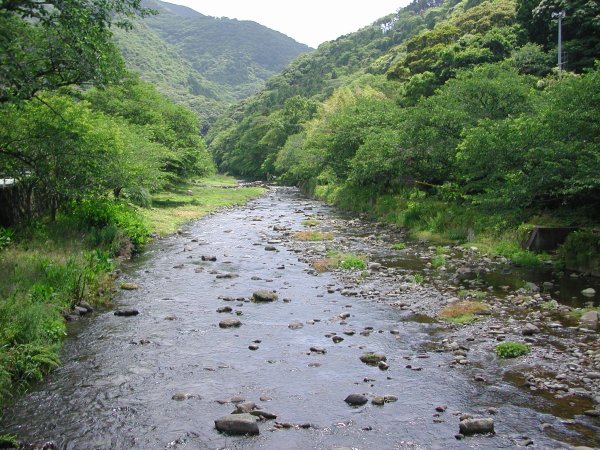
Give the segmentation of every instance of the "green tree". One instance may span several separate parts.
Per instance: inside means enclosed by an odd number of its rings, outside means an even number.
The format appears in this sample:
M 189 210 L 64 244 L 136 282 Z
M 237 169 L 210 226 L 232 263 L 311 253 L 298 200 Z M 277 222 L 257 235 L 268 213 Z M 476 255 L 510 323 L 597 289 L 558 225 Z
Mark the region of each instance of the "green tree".
M 45 94 L 36 99 L 5 104 L 0 109 L 0 173 L 10 175 L 31 191 L 35 190 L 38 197 L 45 200 L 52 213 L 69 200 L 104 196 L 109 192 L 132 186 L 152 187 L 160 182 L 159 167 L 159 156 L 164 151 L 162 147 L 149 141 L 143 130 L 129 125 L 121 119 L 109 117 L 102 113 L 92 111 L 87 102 L 78 102 L 67 96 L 55 94 Z
M 204 142 L 200 135 L 200 124 L 197 116 L 184 106 L 177 105 L 156 91 L 153 86 L 134 77 L 130 77 L 124 83 L 103 89 L 94 89 L 85 93 L 84 97 L 91 102 L 92 107 L 109 115 L 121 117 L 131 124 L 143 127 L 150 140 L 162 146 L 165 150 L 162 157 L 164 171 L 170 175 L 172 181 L 194 175 L 205 175 L 214 171 L 213 164 Z
M 138 14 L 147 15 L 148 11 L 140 6 L 141 0 L 52 0 L 41 2 L 34 0 L 6 0 L 0 3 L 0 99 L 0 103 L 33 97 L 41 90 L 51 90 L 63 86 L 86 83 L 103 84 L 119 78 L 123 73 L 123 64 L 119 53 L 111 41 L 110 25 L 127 27 L 131 16 Z

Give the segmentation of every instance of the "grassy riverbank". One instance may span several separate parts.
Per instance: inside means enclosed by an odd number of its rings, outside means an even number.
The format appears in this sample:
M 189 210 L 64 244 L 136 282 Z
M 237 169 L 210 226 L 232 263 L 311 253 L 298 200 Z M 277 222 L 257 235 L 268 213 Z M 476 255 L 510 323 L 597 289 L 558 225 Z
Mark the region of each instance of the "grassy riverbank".
M 167 191 L 154 194 L 151 207 L 143 208 L 112 201 L 85 202 L 71 207 L 58 216 L 55 222 L 43 219 L 15 230 L 0 229 L 0 406 L 17 393 L 23 392 L 32 382 L 38 381 L 59 364 L 59 351 L 67 330 L 64 317 L 70 315 L 75 319 L 74 308 L 79 305 L 86 308 L 109 303 L 114 280 L 112 274 L 119 264 L 119 254 L 126 257 L 141 250 L 148 241 L 151 233 L 165 235 L 176 231 L 183 223 L 203 216 L 221 207 L 239 204 L 261 195 L 264 190 L 257 187 L 225 189 L 221 186 L 235 186 L 235 179 L 218 176 L 179 185 Z
M 578 217 L 576 210 L 568 214 L 538 215 L 527 214 L 522 211 L 510 210 L 490 212 L 481 207 L 455 200 L 448 200 L 439 195 L 427 195 L 424 191 L 415 190 L 386 195 L 376 194 L 366 189 L 329 184 L 325 186 L 313 186 L 308 192 L 317 198 L 347 210 L 368 214 L 374 218 L 406 228 L 413 239 L 424 239 L 436 244 L 460 243 L 475 247 L 485 254 L 504 256 L 516 264 L 528 267 L 538 266 L 551 259 L 558 266 L 580 267 L 590 272 L 598 264 L 600 253 L 600 236 L 592 232 L 582 232 L 572 234 L 566 244 L 557 255 L 530 252 L 522 249 L 521 242 L 525 240 L 534 225 L 549 226 L 573 226 L 593 227 L 584 214 Z

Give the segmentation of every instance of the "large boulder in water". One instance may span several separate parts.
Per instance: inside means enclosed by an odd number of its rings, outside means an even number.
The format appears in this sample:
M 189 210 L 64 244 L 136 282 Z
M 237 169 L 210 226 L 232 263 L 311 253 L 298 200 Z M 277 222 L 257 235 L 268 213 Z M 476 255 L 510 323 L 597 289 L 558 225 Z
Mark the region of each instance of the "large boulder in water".
M 272 302 L 277 300 L 278 299 L 278 295 L 274 292 L 265 290 L 261 290 L 253 293 L 252 300 L 255 302 Z
M 259 429 L 256 417 L 250 414 L 245 413 L 243 414 L 230 414 L 215 420 L 215 426 L 218 431 L 232 435 L 259 435 Z

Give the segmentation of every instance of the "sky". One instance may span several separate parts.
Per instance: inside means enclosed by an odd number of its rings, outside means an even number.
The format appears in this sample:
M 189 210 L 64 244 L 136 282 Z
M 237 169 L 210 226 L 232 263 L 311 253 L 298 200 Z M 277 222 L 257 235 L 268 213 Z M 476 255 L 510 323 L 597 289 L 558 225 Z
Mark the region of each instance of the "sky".
M 393 13 L 410 2 L 410 0 L 298 0 L 292 1 L 278 0 L 165 0 L 171 3 L 187 6 L 203 14 L 211 16 L 235 18 L 241 20 L 251 20 L 287 35 L 300 42 L 315 48 L 321 43 L 355 31 L 386 15 Z

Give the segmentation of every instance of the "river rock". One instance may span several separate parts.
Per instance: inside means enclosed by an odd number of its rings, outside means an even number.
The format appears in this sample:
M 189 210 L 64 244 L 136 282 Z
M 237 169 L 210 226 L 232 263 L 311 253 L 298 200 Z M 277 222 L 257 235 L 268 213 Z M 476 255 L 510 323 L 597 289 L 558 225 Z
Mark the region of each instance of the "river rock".
M 241 414 L 233 414 L 227 415 L 215 420 L 215 426 L 218 431 L 232 435 L 259 435 L 259 430 L 256 417 L 247 413 L 243 413 Z
M 523 328 L 521 331 L 522 335 L 527 336 L 531 336 L 540 332 L 540 329 L 536 326 L 530 323 L 527 323 Z
M 382 267 L 382 265 L 380 263 L 372 262 L 368 264 L 368 269 L 372 271 L 379 271 Z
M 597 330 L 599 322 L 599 313 L 596 311 L 588 311 L 581 316 L 580 322 L 580 326 L 592 330 Z
M 588 288 L 581 291 L 581 294 L 585 296 L 591 297 L 595 296 L 596 292 L 595 289 L 591 288 Z
M 182 392 L 178 392 L 180 393 L 177 393 L 172 396 L 172 400 L 179 401 L 184 401 L 194 397 L 193 394 Z
M 466 436 L 468 435 L 494 433 L 494 420 L 491 418 L 470 418 L 461 421 L 459 427 L 460 433 Z
M 377 365 L 379 362 L 388 360 L 385 354 L 381 352 L 376 352 L 374 353 L 364 353 L 364 354 L 360 356 L 360 359 L 363 363 L 371 365 Z
M 274 414 L 263 410 L 257 409 L 252 411 L 249 414 L 253 415 L 266 420 L 273 420 L 277 418 L 277 415 Z
M 245 402 L 241 402 L 236 405 L 236 409 L 231 413 L 234 414 L 238 414 L 249 413 L 255 409 L 256 409 L 256 406 L 255 402 L 249 401 L 243 401 Z
M 202 261 L 209 261 L 213 262 L 217 260 L 217 258 L 216 256 L 212 256 L 202 255 L 201 258 Z
M 265 290 L 261 290 L 253 293 L 252 300 L 255 302 L 272 302 L 277 300 L 278 299 L 278 295 L 274 292 Z
M 241 322 L 237 319 L 233 318 L 229 319 L 227 319 L 220 322 L 219 323 L 219 327 L 222 328 L 231 328 L 236 327 L 236 328 L 241 326 Z
M 373 405 L 380 406 L 384 405 L 385 401 L 385 398 L 381 396 L 377 396 L 373 398 L 371 402 Z
M 350 405 L 354 406 L 358 406 L 366 404 L 368 401 L 367 397 L 361 394 L 349 394 L 344 401 Z
M 324 354 L 326 353 L 326 349 L 322 347 L 318 346 L 312 346 L 311 348 L 310 346 L 310 351 L 319 354 Z
M 338 343 L 342 342 L 344 339 L 343 337 L 339 336 L 338 337 L 337 335 L 332 337 L 333 342 L 337 344 Z
M 232 308 L 228 306 L 222 306 L 224 307 L 219 307 L 217 310 L 218 313 L 230 313 L 232 312 Z
M 298 329 L 303 328 L 304 324 L 302 322 L 298 321 L 293 321 L 289 323 L 288 328 L 294 330 Z
M 139 311 L 135 309 L 124 309 L 122 310 L 118 310 L 114 312 L 115 317 L 116 316 L 120 316 L 125 317 L 135 316 L 139 314 Z
M 122 283 L 120 287 L 121 287 L 122 290 L 135 290 L 139 289 L 139 286 L 137 284 L 133 283 Z

